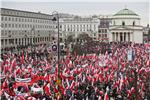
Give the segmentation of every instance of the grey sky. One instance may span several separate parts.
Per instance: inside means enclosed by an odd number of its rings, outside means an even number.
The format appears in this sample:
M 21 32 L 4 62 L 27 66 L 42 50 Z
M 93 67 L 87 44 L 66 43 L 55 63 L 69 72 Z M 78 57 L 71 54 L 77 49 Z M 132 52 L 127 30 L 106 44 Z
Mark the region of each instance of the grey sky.
M 58 0 L 56 0 L 60 2 L 47 2 L 49 1 L 47 0 L 42 1 L 44 2 L 40 2 L 41 0 L 38 2 L 33 2 L 36 0 L 27 0 L 24 3 L 25 0 L 22 0 L 22 2 L 17 1 L 19 0 L 5 0 L 7 1 L 3 1 L 1 6 L 4 8 L 10 8 L 22 10 L 36 12 L 41 11 L 42 13 L 46 13 L 50 14 L 54 11 L 57 11 L 61 13 L 67 13 L 84 16 L 96 14 L 98 15 L 107 14 L 114 14 L 118 12 L 120 10 L 126 7 L 125 6 L 126 4 L 127 8 L 133 11 L 139 15 L 140 15 L 141 19 L 141 24 L 145 26 L 149 23 L 150 16 L 149 15 L 150 10 L 149 9 L 149 4 L 148 0 L 144 0 L 143 2 L 117 2 L 111 2 L 107 0 L 106 1 L 108 2 L 98 2 L 95 0 L 92 2 L 88 0 L 87 2 L 83 1 L 84 2 L 80 2 L 77 0 L 79 2 L 61 2 Z

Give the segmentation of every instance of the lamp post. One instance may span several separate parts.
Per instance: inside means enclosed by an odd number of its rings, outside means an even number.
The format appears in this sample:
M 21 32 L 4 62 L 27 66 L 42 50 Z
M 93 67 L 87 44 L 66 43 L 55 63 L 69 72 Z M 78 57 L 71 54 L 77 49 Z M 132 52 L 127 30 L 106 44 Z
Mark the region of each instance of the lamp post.
M 59 78 L 60 68 L 59 62 L 60 58 L 60 47 L 59 34 L 60 36 L 59 29 L 59 13 L 56 11 L 55 11 L 51 14 L 54 15 L 58 15 L 51 20 L 53 21 L 57 21 L 57 27 L 58 31 L 56 32 L 58 32 L 57 36 L 58 34 L 58 39 L 57 44 L 58 48 L 57 46 L 58 50 L 57 52 L 58 60 L 58 74 L 56 84 L 59 86 L 61 83 L 60 76 Z
M 57 29 L 58 34 L 56 35 L 58 35 L 58 39 L 57 43 L 58 49 L 57 56 L 58 54 L 58 63 L 60 59 L 60 47 L 59 34 L 60 36 L 59 29 L 59 13 L 56 11 L 55 11 L 51 14 L 54 15 L 58 15 L 51 20 L 53 21 L 57 21 L 57 27 L 58 31 Z
M 33 52 L 32 50 L 33 46 L 32 48 L 34 42 L 34 46 L 35 44 L 35 27 L 33 25 L 33 28 L 31 30 L 31 50 L 32 52 L 31 51 L 32 55 L 33 58 Z M 32 30 L 34 33 L 32 35 Z M 34 38 L 33 36 L 34 34 Z
M 32 38 L 33 38 L 32 45 L 34 44 L 35 46 L 35 27 L 33 26 L 34 27 L 30 30 L 33 31 Z M 34 35 L 34 36 L 33 37 L 33 35 Z

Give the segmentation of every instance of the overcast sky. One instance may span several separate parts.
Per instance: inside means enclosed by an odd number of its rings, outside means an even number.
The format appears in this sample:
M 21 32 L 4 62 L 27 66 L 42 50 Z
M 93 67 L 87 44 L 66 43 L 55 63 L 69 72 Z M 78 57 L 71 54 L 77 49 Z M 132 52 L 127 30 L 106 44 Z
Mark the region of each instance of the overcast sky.
M 108 15 L 106 14 L 112 15 L 116 13 L 120 10 L 125 8 L 125 7 L 133 11 L 139 15 L 140 15 L 141 19 L 141 24 L 145 26 L 149 23 L 150 15 L 150 4 L 149 0 L 112 0 L 102 0 L 104 1 L 96 0 L 55 0 L 55 2 L 54 2 L 51 0 L 2 0 L 1 7 L 5 8 L 9 8 L 21 10 L 36 12 L 40 11 L 43 13 L 51 14 L 53 11 L 57 11 L 60 13 L 67 13 L 77 15 L 85 16 L 97 14 L 95 15 Z

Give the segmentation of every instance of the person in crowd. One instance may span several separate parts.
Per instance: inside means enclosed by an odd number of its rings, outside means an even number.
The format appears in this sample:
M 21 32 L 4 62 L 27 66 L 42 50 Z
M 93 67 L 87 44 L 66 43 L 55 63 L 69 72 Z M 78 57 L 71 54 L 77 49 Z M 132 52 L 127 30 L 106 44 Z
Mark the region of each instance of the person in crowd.
M 53 99 L 62 100 L 110 100 L 108 99 L 117 100 L 124 100 L 128 99 L 131 100 L 136 99 L 141 100 L 150 98 L 150 88 L 149 90 L 150 82 L 150 45 L 143 44 L 127 43 L 115 43 L 113 42 L 109 44 L 105 44 L 108 49 L 104 50 L 102 46 L 97 46 L 91 49 L 98 53 L 88 54 L 84 55 L 80 55 L 68 53 L 64 58 L 60 59 L 60 61 L 52 60 L 52 57 L 49 57 L 46 45 L 38 45 L 33 51 L 31 47 L 26 48 L 22 48 L 22 51 L 16 52 L 9 51 L 2 54 L 1 69 L 1 86 L 0 95 L 3 100 L 7 99 L 10 100 L 15 98 L 19 98 L 19 100 L 55 100 Z M 130 49 L 133 52 L 129 52 Z

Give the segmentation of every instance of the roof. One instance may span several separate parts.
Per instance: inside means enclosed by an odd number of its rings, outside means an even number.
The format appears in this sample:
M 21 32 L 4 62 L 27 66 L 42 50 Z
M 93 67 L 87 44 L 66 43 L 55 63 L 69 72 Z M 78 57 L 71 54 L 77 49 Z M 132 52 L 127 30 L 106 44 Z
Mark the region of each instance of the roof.
M 6 10 L 15 11 L 28 13 L 38 14 L 43 15 L 50 16 L 54 16 L 52 15 L 39 12 L 41 11 L 37 12 L 33 12 L 29 11 L 19 10 L 7 8 L 0 8 L 0 10 Z
M 126 8 L 124 9 L 123 9 L 116 13 L 114 16 L 123 15 L 124 16 L 125 15 L 129 15 L 138 16 L 136 13 Z

